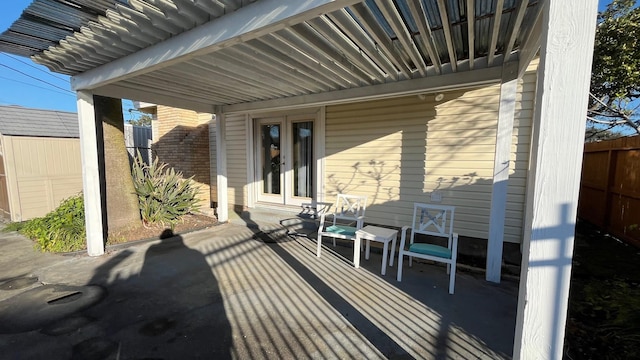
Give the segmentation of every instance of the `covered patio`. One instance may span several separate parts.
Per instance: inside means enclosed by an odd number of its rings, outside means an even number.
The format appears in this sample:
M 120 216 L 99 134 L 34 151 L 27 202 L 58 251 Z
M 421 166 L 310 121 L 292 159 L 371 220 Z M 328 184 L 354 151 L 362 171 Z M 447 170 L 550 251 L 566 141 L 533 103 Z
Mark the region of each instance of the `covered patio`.
M 478 274 L 460 273 L 456 296 L 447 295 L 444 269 L 416 263 L 414 275 L 408 274 L 401 284 L 395 282 L 395 268 L 390 268 L 386 276 L 380 276 L 380 255 L 376 253 L 355 272 L 348 260 L 349 254 L 327 252 L 319 262 L 315 257 L 315 244 L 309 240 L 278 237 L 276 242 L 264 243 L 247 227 L 225 223 L 213 228 L 168 239 L 117 249 L 109 248 L 107 255 L 100 257 L 51 255 L 33 252 L 30 240 L 13 233 L 0 233 L 0 251 L 8 256 L 0 258 L 0 272 L 8 279 L 32 273 L 39 282 L 31 287 L 0 291 L 0 300 L 21 304 L 23 312 L 10 314 L 0 307 L 0 343 L 6 358 L 49 358 L 51 353 L 61 358 L 122 359 L 138 358 L 293 359 L 357 359 L 410 358 L 435 359 L 510 359 L 517 302 L 517 283 L 508 281 L 499 285 L 487 283 Z M 80 311 L 72 311 L 81 301 L 67 303 L 68 316 L 51 315 L 51 305 L 35 302 L 32 293 L 45 289 L 41 284 L 75 286 L 100 285 L 109 295 Z M 54 295 L 65 296 L 67 289 Z M 41 314 L 41 319 L 27 314 Z
M 57 72 L 72 75 L 72 88 L 77 91 L 83 158 L 88 247 L 90 256 L 104 253 L 102 197 L 99 174 L 94 95 L 132 99 L 216 114 L 215 167 L 218 220 L 225 222 L 233 205 L 253 207 L 262 200 L 249 190 L 256 180 L 251 154 L 238 158 L 254 135 L 254 115 L 314 108 L 321 134 L 327 106 L 414 96 L 421 99 L 441 93 L 494 85 L 499 87 L 491 175 L 485 185 L 490 188 L 486 280 L 499 283 L 507 210 L 508 184 L 518 83 L 535 57 L 539 56 L 528 161 L 522 186 L 526 195 L 521 217 L 523 261 L 513 351 L 514 358 L 561 358 L 565 322 L 584 127 L 597 2 L 538 0 L 457 1 L 311 0 L 299 2 L 278 1 L 138 0 L 134 1 L 36 0 L 10 29 L 0 37 L 0 50 L 27 56 Z M 327 179 L 318 171 L 315 175 L 313 201 L 325 201 Z M 315 168 L 325 168 L 325 147 L 323 142 L 315 144 Z M 305 263 L 310 269 L 319 264 Z

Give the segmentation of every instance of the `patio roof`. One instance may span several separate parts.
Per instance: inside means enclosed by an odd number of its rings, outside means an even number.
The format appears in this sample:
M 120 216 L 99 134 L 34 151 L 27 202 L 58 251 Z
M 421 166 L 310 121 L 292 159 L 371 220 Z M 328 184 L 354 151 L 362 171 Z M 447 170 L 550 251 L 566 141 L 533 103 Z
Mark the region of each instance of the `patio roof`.
M 429 83 L 438 76 L 489 68 L 500 69 L 503 63 L 519 59 L 519 51 L 527 46 L 541 7 L 539 0 L 467 0 L 327 1 L 317 0 L 283 5 L 281 1 L 213 0 L 104 0 L 95 2 L 82 0 L 35 0 L 9 29 L 0 36 L 0 51 L 26 56 L 56 72 L 73 75 L 72 86 L 77 90 L 90 90 L 97 94 L 211 111 L 217 106 L 244 104 L 347 90 L 363 89 L 371 86 L 403 82 L 404 92 L 416 92 L 434 86 Z M 499 80 L 500 71 L 484 72 L 483 79 Z M 408 87 L 406 80 L 427 79 Z M 258 21 L 256 14 L 269 14 Z
M 583 136 L 578 130 L 584 127 L 597 6 L 597 1 L 499 0 L 315 0 L 296 1 L 274 0 L 116 0 L 35 0 L 14 26 L 0 37 L 0 51 L 26 55 L 58 72 L 72 75 L 72 88 L 77 91 L 83 162 L 83 174 L 89 255 L 96 256 L 104 253 L 98 144 L 94 95 L 126 98 L 224 115 L 216 119 L 216 155 L 219 216 L 226 221 L 228 208 L 225 114 L 326 104 L 472 87 L 492 83 L 500 84 L 500 101 L 494 174 L 500 174 L 508 160 L 512 124 L 516 114 L 517 79 L 537 52 L 541 52 L 534 106 L 530 170 L 528 177 L 523 252 L 523 265 L 516 323 L 514 357 L 544 359 L 561 358 L 567 305 Z M 503 220 L 506 182 L 493 176 L 492 209 L 496 209 L 497 230 Z M 488 274 L 500 266 L 502 237 L 491 237 L 488 248 L 493 254 Z

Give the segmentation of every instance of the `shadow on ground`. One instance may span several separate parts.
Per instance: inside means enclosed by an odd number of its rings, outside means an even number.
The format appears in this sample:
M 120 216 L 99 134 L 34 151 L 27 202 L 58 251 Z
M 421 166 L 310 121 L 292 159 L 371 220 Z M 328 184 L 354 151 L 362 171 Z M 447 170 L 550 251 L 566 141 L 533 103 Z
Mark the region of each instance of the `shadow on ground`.
M 640 249 L 624 243 L 608 235 L 589 223 L 580 220 L 576 229 L 576 233 L 570 291 L 569 312 L 567 321 L 565 345 L 565 359 L 640 359 Z
M 186 246 L 181 236 L 164 233 L 161 240 L 147 248 L 143 255 L 126 249 L 108 257 L 106 261 L 96 258 L 83 258 L 84 262 L 102 261 L 101 265 L 96 267 L 91 278 L 85 286 L 44 285 L 28 290 L 0 303 L 0 318 L 4 324 L 0 328 L 0 345 L 6 358 L 44 359 L 49 358 L 84 359 L 168 359 L 191 358 L 231 359 L 231 330 L 217 280 L 202 253 Z M 69 281 L 74 281 L 74 275 L 69 274 Z

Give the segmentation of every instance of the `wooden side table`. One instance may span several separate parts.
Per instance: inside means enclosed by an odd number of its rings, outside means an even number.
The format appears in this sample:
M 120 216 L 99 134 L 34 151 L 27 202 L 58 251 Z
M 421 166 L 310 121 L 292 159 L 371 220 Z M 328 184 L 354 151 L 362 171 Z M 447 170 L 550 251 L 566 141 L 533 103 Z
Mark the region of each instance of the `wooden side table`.
M 370 251 L 370 241 L 383 242 L 383 253 L 381 274 L 386 275 L 389 242 L 392 242 L 391 251 L 391 256 L 389 262 L 389 266 L 393 266 L 394 260 L 397 237 L 397 230 L 396 230 L 368 225 L 356 232 L 356 241 L 355 246 L 360 246 L 362 239 L 366 240 L 365 259 L 369 259 Z M 359 250 L 358 252 L 357 259 L 353 259 L 357 268 L 359 265 Z

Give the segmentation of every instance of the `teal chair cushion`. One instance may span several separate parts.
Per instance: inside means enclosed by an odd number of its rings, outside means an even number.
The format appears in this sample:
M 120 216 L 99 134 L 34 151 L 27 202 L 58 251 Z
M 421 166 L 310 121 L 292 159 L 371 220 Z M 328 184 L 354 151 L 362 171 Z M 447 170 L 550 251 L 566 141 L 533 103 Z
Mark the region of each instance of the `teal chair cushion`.
M 357 230 L 357 228 L 349 226 L 337 225 L 333 225 L 326 228 L 326 232 L 328 232 L 346 236 L 355 236 L 355 234 Z
M 429 255 L 442 258 L 451 259 L 452 255 L 451 250 L 445 247 L 431 244 L 419 243 L 414 243 L 409 247 L 409 251 L 412 252 L 422 254 Z

